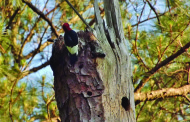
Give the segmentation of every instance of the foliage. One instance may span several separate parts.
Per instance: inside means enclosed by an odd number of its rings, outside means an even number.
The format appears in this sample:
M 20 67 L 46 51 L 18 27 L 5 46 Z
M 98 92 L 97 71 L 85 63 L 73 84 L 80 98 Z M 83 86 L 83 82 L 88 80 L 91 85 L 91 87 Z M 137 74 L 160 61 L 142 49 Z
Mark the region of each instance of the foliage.
M 44 75 L 40 77 L 34 77 L 36 72 L 40 74 L 45 72 L 49 72 L 51 71 L 43 67 L 48 66 L 48 60 L 51 54 L 51 44 L 45 40 L 50 37 L 55 38 L 52 29 L 47 21 L 30 7 L 23 2 L 24 0 L 7 0 L 0 2 L 1 11 L 0 12 L 0 54 L 0 109 L 0 121 L 32 121 L 36 120 L 43 121 L 57 119 L 58 117 L 58 111 L 54 97 L 53 84 L 53 80 L 52 76 Z M 170 56 L 174 54 L 190 41 L 188 37 L 190 32 L 189 25 L 190 21 L 190 12 L 189 14 L 190 5 L 188 0 L 183 1 L 177 0 L 172 0 L 150 1 L 148 5 L 148 0 L 144 1 L 128 1 L 120 0 L 120 5 L 124 31 L 132 59 L 133 64 L 134 82 L 135 89 L 141 81 L 148 77 L 150 78 L 142 88 L 141 92 L 147 92 L 154 91 L 166 88 L 179 88 L 189 83 L 189 74 L 190 70 L 189 58 L 190 54 L 189 49 L 175 59 L 164 65 L 152 75 L 147 75 L 147 73 L 161 62 L 165 60 Z M 169 97 L 156 99 L 151 101 L 146 100 L 136 105 L 136 113 L 137 121 L 141 122 L 154 121 L 158 122 L 167 121 L 177 121 L 181 120 L 186 121 L 190 120 L 189 99 L 187 95 Z M 84 30 L 85 26 L 80 19 L 68 5 L 64 0 L 58 0 L 54 1 L 48 0 L 38 1 L 32 0 L 31 3 L 37 8 L 42 11 L 44 15 L 50 19 L 59 34 L 62 34 L 61 24 L 68 21 L 75 30 Z M 94 24 L 93 8 L 92 1 L 88 0 L 70 0 L 71 3 L 88 22 Z M 151 8 L 151 4 L 155 8 L 156 12 Z M 100 0 L 100 10 L 103 4 Z M 103 11 L 100 15 L 104 16 Z
M 135 87 L 139 85 L 139 82 L 141 82 L 148 77 L 150 78 L 146 84 L 142 87 L 141 92 L 147 92 L 159 90 L 166 88 L 178 88 L 183 86 L 189 83 L 189 50 L 187 50 L 182 54 L 167 64 L 162 66 L 159 70 L 153 73 L 153 76 L 150 75 L 146 76 L 148 71 L 149 71 L 155 67 L 160 63 L 165 60 L 167 60 L 170 56 L 174 54 L 190 41 L 188 37 L 190 30 L 188 25 L 190 24 L 189 17 L 190 17 L 188 11 L 190 8 L 186 3 L 177 0 L 172 2 L 160 4 L 165 1 L 150 1 L 156 10 L 158 17 L 156 17 L 156 13 L 154 14 L 148 13 L 150 12 L 154 13 L 150 6 L 145 2 L 137 2 L 137 6 L 133 5 L 135 4 L 130 2 L 129 1 L 128 6 L 132 6 L 136 14 L 136 23 L 130 23 L 134 18 L 125 21 L 127 21 L 128 26 L 125 30 L 126 36 L 130 42 L 130 46 L 132 57 L 132 61 L 134 65 L 134 85 Z M 189 102 L 188 95 L 183 94 L 181 97 L 174 96 L 169 98 L 161 98 L 151 101 L 146 100 L 136 105 L 136 109 L 137 121 L 141 122 L 148 121 L 154 121 L 158 122 L 167 121 L 177 121 L 181 120 L 188 121 L 190 120 L 189 115 Z M 154 19 L 147 19 L 152 18 Z M 127 8 L 130 9 L 130 7 Z M 126 14 L 129 15 L 129 13 Z

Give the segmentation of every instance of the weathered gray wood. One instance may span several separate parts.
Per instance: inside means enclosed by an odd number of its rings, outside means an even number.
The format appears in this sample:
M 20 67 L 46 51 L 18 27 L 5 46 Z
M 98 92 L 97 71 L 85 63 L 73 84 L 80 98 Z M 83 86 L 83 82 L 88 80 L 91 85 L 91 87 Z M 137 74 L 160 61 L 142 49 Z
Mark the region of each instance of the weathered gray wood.
M 104 52 L 106 52 L 106 58 L 103 60 L 98 60 L 98 66 L 97 68 L 100 75 L 101 73 L 103 83 L 105 88 L 104 91 L 102 98 L 103 102 L 105 120 L 107 121 L 128 122 L 132 122 L 136 121 L 135 116 L 134 91 L 132 81 L 131 63 L 129 54 L 128 53 L 126 41 L 124 37 L 120 11 L 118 1 L 116 0 L 104 0 L 104 8 L 106 17 L 107 31 L 105 31 L 98 7 L 97 0 L 95 0 L 94 4 L 97 23 L 95 27 L 97 37 L 100 42 L 100 44 Z M 127 97 L 130 101 L 130 107 L 129 111 L 126 111 L 121 105 L 121 101 L 123 97 Z M 107 38 L 105 33 L 105 32 L 107 32 Z

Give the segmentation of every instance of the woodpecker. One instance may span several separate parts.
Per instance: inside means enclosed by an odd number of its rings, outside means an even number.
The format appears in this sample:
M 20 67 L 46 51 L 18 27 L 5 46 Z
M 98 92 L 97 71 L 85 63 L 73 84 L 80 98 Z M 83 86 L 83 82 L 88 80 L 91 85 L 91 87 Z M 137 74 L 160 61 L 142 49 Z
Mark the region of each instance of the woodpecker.
M 64 38 L 65 44 L 69 53 L 70 59 L 70 63 L 73 67 L 78 59 L 78 36 L 76 32 L 70 28 L 69 24 L 68 23 L 64 23 L 62 26 L 63 30 L 65 31 Z

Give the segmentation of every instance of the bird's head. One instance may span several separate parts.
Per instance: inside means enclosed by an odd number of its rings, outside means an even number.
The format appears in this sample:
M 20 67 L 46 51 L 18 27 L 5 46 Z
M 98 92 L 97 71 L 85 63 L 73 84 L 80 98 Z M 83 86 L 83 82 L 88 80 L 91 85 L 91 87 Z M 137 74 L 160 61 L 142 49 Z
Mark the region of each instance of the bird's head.
M 66 32 L 72 30 L 69 25 L 68 23 L 64 23 L 62 26 L 63 30 Z

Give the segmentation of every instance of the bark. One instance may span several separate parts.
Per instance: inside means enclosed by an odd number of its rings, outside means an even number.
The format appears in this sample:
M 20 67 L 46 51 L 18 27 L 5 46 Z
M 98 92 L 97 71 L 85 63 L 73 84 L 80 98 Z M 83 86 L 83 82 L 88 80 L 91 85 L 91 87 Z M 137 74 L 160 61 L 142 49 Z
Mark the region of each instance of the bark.
M 141 102 L 147 101 L 147 100 L 149 101 L 162 98 L 171 97 L 178 96 L 182 96 L 186 97 L 188 93 L 189 95 L 190 91 L 190 85 L 186 85 L 178 88 L 164 88 L 160 90 L 153 91 L 145 93 L 135 93 L 135 101 L 136 105 L 140 103 Z
M 124 37 L 123 29 L 121 21 L 121 18 L 118 1 L 116 0 L 104 0 L 105 8 L 104 8 L 106 16 L 107 30 L 105 27 L 102 19 L 101 18 L 99 8 L 96 0 L 94 5 L 96 20 L 95 30 L 93 33 L 89 32 L 78 32 L 79 40 L 79 51 L 78 60 L 74 67 L 70 66 L 68 52 L 64 44 L 63 40 L 57 39 L 53 47 L 52 56 L 50 60 L 50 64 L 54 73 L 54 84 L 55 96 L 60 116 L 62 122 L 77 122 L 81 121 L 102 122 L 132 122 L 136 121 L 135 116 L 134 91 L 132 80 L 131 61 L 127 50 L 126 41 Z
M 90 32 L 78 32 L 79 40 L 79 45 L 80 49 L 77 62 L 73 68 L 69 62 L 69 58 L 67 50 L 64 45 L 63 40 L 58 40 L 54 43 L 53 52 L 52 58 L 50 63 L 54 73 L 54 85 L 55 95 L 60 114 L 60 117 L 63 122 L 72 121 L 70 122 L 87 121 L 104 121 L 104 110 L 102 104 L 102 96 L 104 88 L 103 83 L 101 79 L 99 74 L 96 69 L 97 65 L 96 60 L 97 56 L 102 57 L 106 56 L 100 51 L 98 44 Z

